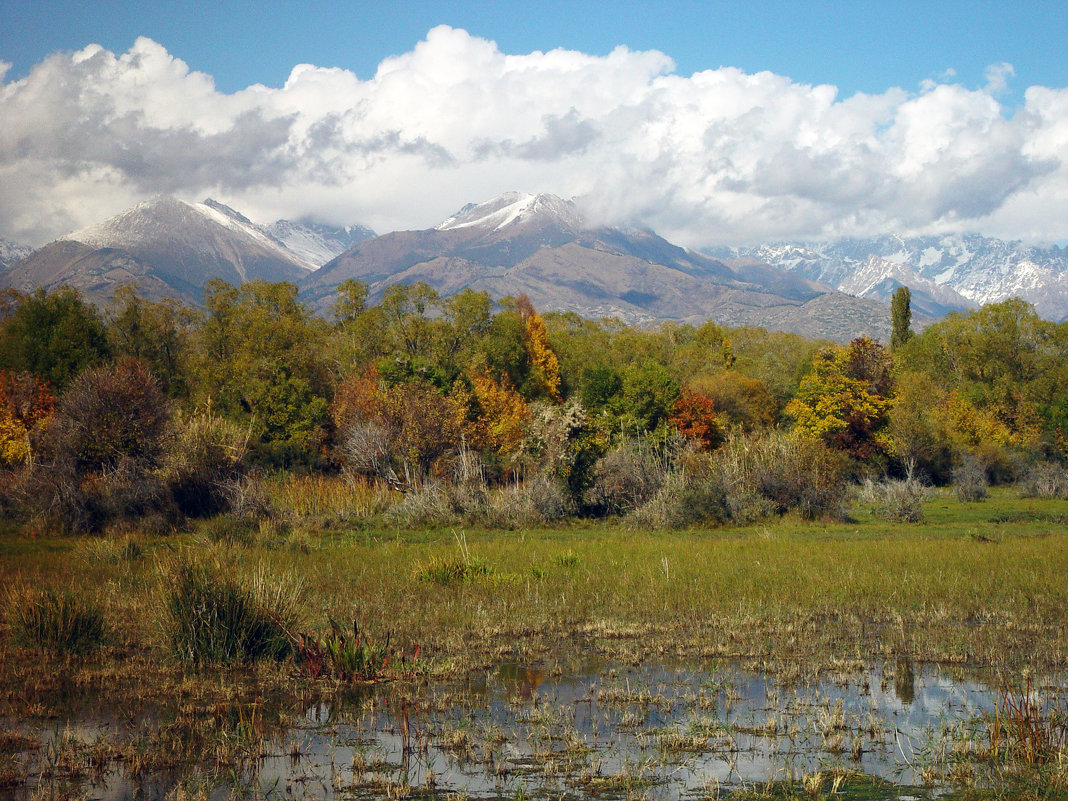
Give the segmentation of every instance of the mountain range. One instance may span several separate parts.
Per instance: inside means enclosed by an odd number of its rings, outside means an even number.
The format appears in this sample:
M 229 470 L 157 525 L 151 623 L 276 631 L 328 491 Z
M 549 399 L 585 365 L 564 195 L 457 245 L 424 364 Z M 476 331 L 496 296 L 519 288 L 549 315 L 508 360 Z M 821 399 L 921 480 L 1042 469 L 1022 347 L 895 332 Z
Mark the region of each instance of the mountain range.
M 802 276 L 748 260 L 734 264 L 676 246 L 649 230 L 590 226 L 572 202 L 553 196 L 512 192 L 480 204 L 470 204 L 432 229 L 396 232 L 361 242 L 307 277 L 302 284 L 304 300 L 319 308 L 327 307 L 339 283 L 353 278 L 368 283 L 372 302 L 392 284 L 425 281 L 446 296 L 465 288 L 487 291 L 493 298 L 526 293 L 538 309 L 573 312 L 584 317 L 615 317 L 633 325 L 669 320 L 695 323 L 710 319 L 729 325 L 764 325 L 814 336 L 848 339 L 861 334 L 885 337 L 889 320 L 884 304 L 852 298 Z
M 29 255 L 34 250 L 30 247 L 0 237 L 0 272 L 9 265 Z
M 868 239 L 844 239 L 822 243 L 783 243 L 746 249 L 714 251 L 717 255 L 753 258 L 857 296 L 886 300 L 896 287 L 907 284 L 912 294 L 913 306 L 934 317 L 1017 296 L 1033 304 L 1041 316 L 1058 322 L 1068 317 L 1068 248 L 1029 246 L 974 234 L 918 237 L 885 236 Z
M 172 297 L 198 305 L 207 280 L 217 277 L 234 284 L 249 280 L 290 281 L 299 285 L 303 302 L 327 314 L 338 285 L 349 278 L 366 282 L 373 303 L 393 284 L 425 281 L 446 296 L 465 288 L 487 291 L 494 298 L 525 293 L 540 310 L 570 311 L 589 318 L 614 317 L 635 325 L 667 320 L 696 323 L 709 319 L 728 325 L 754 325 L 843 341 L 862 335 L 888 339 L 888 297 L 901 285 L 911 288 L 916 326 L 948 313 L 1019 293 L 1036 304 L 1044 316 L 1062 320 L 1068 307 L 1068 250 L 1030 248 L 981 237 L 851 240 L 699 252 L 674 245 L 648 229 L 590 225 L 573 203 L 555 196 L 511 192 L 478 204 L 469 204 L 433 228 L 376 235 L 362 226 L 335 227 L 307 220 L 258 225 L 234 209 L 210 199 L 197 204 L 160 196 L 32 251 L 0 240 L 0 284 L 26 291 L 69 283 L 100 306 L 108 302 L 119 285 L 132 282 L 148 298 Z

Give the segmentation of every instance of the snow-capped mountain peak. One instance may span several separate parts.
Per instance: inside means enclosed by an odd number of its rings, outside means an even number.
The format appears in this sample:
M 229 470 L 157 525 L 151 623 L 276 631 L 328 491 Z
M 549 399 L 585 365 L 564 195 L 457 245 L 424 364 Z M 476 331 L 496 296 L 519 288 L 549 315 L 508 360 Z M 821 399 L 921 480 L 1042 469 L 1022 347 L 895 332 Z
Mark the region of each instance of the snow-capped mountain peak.
M 582 218 L 573 203 L 551 194 L 533 194 L 517 192 L 507 192 L 481 204 L 468 204 L 438 225 L 435 230 L 442 231 L 476 227 L 488 231 L 499 231 L 510 225 L 529 221 L 538 218 L 557 221 L 568 227 L 580 229 L 584 226 Z
M 33 252 L 33 248 L 6 239 L 0 238 L 0 268 L 19 260 L 27 256 Z
M 321 266 L 358 243 L 374 237 L 376 233 L 368 228 L 358 225 L 335 227 L 320 223 L 305 221 L 300 223 L 283 219 L 265 227 L 265 230 L 292 252 L 313 265 Z
M 210 220 L 230 230 L 250 237 L 265 248 L 288 251 L 285 245 L 265 230 L 235 210 L 210 198 L 199 203 L 188 204 L 192 209 L 206 217 Z M 319 265 L 311 263 L 294 253 L 294 260 L 300 262 L 302 267 L 308 270 L 313 270 Z

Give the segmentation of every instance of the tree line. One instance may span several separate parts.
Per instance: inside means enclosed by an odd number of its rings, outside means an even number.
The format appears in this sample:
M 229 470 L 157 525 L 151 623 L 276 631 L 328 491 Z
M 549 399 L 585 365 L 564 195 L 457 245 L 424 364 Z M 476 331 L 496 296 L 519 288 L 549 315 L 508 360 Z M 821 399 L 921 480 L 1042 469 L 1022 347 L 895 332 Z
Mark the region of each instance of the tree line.
M 0 499 L 9 514 L 51 512 L 74 527 L 93 528 L 116 515 L 166 506 L 173 514 L 202 515 L 227 507 L 222 488 L 249 470 L 327 471 L 410 490 L 430 481 L 455 481 L 458 463 L 474 464 L 488 486 L 542 476 L 561 491 L 571 512 L 594 513 L 607 507 L 591 492 L 614 451 L 639 445 L 666 454 L 709 454 L 775 433 L 817 446 L 839 461 L 845 476 L 906 474 L 945 484 L 964 458 L 978 462 L 991 480 L 1010 481 L 1031 461 L 1062 461 L 1068 452 L 1068 326 L 1043 320 L 1024 301 L 1012 300 L 948 317 L 913 335 L 909 329 L 907 292 L 895 296 L 893 350 L 865 337 L 843 345 L 752 327 L 666 323 L 646 328 L 563 313 L 539 313 L 525 296 L 494 301 L 485 293 L 468 290 L 444 298 L 424 283 L 391 286 L 377 305 L 367 304 L 367 286 L 350 280 L 340 287 L 330 318 L 317 317 L 299 301 L 294 284 L 253 282 L 234 287 L 216 279 L 206 287 L 203 310 L 140 298 L 132 288 L 122 288 L 101 313 L 69 288 L 25 294 L 8 291 L 0 305 L 0 463 L 10 488 Z

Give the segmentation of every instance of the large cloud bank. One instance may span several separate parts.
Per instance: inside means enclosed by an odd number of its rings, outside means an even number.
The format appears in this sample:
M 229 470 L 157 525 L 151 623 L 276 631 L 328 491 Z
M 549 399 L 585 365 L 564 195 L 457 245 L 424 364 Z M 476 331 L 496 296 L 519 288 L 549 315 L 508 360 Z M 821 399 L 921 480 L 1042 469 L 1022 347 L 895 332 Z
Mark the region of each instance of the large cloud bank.
M 431 226 L 463 204 L 513 189 L 576 197 L 600 221 L 646 225 L 689 246 L 876 233 L 974 230 L 1005 237 L 1050 240 L 1068 238 L 1068 88 L 1029 87 L 1019 108 L 1007 109 L 999 100 L 1012 66 L 993 65 L 986 88 L 974 91 L 946 82 L 839 99 L 835 87 L 798 84 L 783 76 L 722 68 L 680 77 L 665 54 L 618 49 L 604 57 L 563 50 L 509 56 L 491 42 L 445 26 L 434 29 L 408 53 L 384 60 L 370 81 L 345 70 L 297 65 L 281 89 L 255 85 L 232 95 L 217 92 L 212 81 L 145 37 L 120 56 L 96 46 L 46 59 L 21 80 L 0 83 L 0 234 L 35 245 L 158 193 L 224 199 L 259 221 L 307 216 L 337 223 L 360 221 L 381 231 Z

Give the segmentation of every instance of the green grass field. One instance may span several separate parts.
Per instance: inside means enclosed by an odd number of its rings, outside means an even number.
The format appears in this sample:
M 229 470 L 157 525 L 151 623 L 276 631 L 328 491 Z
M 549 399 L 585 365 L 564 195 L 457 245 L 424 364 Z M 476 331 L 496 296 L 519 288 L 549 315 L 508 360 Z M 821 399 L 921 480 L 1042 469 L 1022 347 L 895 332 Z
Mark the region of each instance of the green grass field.
M 389 632 L 394 651 L 384 677 L 396 679 L 384 699 L 437 692 L 454 680 L 505 664 L 540 665 L 561 676 L 577 659 L 607 665 L 735 665 L 774 676 L 778 686 L 804 685 L 823 676 L 856 676 L 875 666 L 928 663 L 981 669 L 984 676 L 1058 675 L 1068 663 L 1068 502 L 1018 499 L 1012 490 L 997 490 L 983 503 L 962 505 L 948 492 L 928 499 L 924 524 L 887 524 L 857 503 L 848 522 L 812 522 L 788 517 L 768 524 L 708 530 L 642 531 L 613 522 L 510 531 L 463 529 L 396 530 L 371 514 L 346 524 L 317 509 L 252 525 L 222 519 L 170 536 L 148 536 L 133 530 L 103 538 L 28 537 L 8 527 L 0 536 L 0 587 L 5 588 L 0 653 L 0 732 L 14 754 L 0 755 L 0 786 L 55 789 L 59 779 L 75 789 L 94 775 L 85 765 L 134 777 L 177 768 L 182 797 L 208 798 L 211 787 L 234 786 L 234 765 L 263 748 L 264 737 L 286 742 L 294 713 L 320 694 L 339 692 L 338 681 L 313 680 L 291 660 L 209 670 L 180 660 L 166 625 L 168 604 L 178 565 L 197 565 L 244 586 L 294 634 L 326 635 L 332 618 L 345 627 L 356 617 L 374 645 L 381 646 Z M 969 797 L 1017 797 L 1018 788 L 1055 781 L 1068 788 L 1061 744 L 1049 746 L 1056 759 L 1033 765 L 1012 754 L 992 759 L 993 737 L 983 751 L 968 752 L 967 771 L 947 755 L 930 770 L 931 784 L 988 788 Z M 50 726 L 86 708 L 105 710 L 117 720 L 139 721 L 146 709 L 171 710 L 145 733 L 45 740 Z M 813 775 L 738 797 L 826 797 L 835 773 Z M 401 795 L 412 792 L 391 770 L 365 778 Z M 213 767 L 196 792 L 188 791 L 208 753 Z M 536 735 L 536 703 L 517 736 Z M 447 744 L 457 733 L 448 725 L 426 736 Z M 977 734 L 961 731 L 952 747 L 973 747 Z M 99 648 L 84 647 L 98 632 L 101 613 L 104 634 Z M 644 798 L 640 781 L 623 795 Z
M 1006 489 L 982 503 L 962 505 L 949 493 L 929 500 L 924 524 L 892 524 L 875 520 L 863 505 L 853 508 L 850 522 L 811 522 L 788 518 L 749 527 L 665 532 L 637 530 L 610 523 L 503 532 L 468 529 L 405 531 L 366 521 L 356 530 L 270 525 L 242 535 L 241 544 L 214 542 L 198 531 L 161 538 L 133 537 L 133 556 L 101 540 L 3 537 L 0 541 L 0 584 L 9 585 L 16 578 L 59 589 L 82 587 L 102 603 L 116 644 L 164 656 L 157 617 L 163 562 L 180 554 L 194 559 L 209 555 L 234 576 L 260 570 L 299 590 L 298 619 L 301 630 L 323 631 L 330 616 L 342 621 L 357 617 L 373 633 L 392 631 L 397 645 L 452 661 L 459 669 L 507 654 L 530 659 L 575 645 L 637 660 L 648 655 L 751 658 L 789 666 L 904 655 L 921 660 L 999 666 L 1059 667 L 1068 664 L 1068 502 L 1018 499 Z

